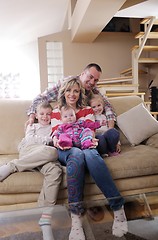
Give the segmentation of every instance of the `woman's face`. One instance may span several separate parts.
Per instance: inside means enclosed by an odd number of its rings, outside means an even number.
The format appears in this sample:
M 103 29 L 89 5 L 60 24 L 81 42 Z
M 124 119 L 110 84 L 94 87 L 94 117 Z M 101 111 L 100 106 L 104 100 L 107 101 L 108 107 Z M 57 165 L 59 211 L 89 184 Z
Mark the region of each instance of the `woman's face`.
M 73 107 L 74 108 L 76 108 L 76 104 L 79 99 L 80 95 L 80 91 L 81 91 L 79 86 L 76 82 L 73 86 L 67 88 L 65 92 L 65 98 L 66 104 Z

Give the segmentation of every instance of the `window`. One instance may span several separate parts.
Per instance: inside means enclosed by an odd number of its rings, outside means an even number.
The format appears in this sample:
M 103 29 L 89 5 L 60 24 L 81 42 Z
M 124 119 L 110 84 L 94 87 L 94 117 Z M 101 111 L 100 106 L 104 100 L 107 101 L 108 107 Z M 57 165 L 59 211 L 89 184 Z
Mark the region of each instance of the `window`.
M 48 42 L 46 43 L 47 57 L 47 62 L 48 80 L 48 88 L 52 87 L 53 84 L 58 82 L 59 79 L 63 78 L 63 50 L 62 43 L 60 42 Z
M 8 73 L 10 74 L 4 74 L 0 73 L 0 98 L 19 98 L 20 96 L 20 75 L 18 74 L 14 74 Z

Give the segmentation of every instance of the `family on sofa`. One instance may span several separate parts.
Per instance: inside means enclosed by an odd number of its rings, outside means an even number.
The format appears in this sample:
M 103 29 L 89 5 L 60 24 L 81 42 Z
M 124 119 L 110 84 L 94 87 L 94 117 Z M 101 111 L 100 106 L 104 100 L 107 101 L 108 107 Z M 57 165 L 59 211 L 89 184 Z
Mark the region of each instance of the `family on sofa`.
M 86 106 L 89 98 L 91 97 L 92 93 L 99 94 L 98 90 L 95 87 L 100 77 L 101 69 L 97 64 L 92 63 L 88 65 L 78 77 L 68 79 L 54 88 L 35 99 L 34 103 L 30 108 L 25 137 L 19 145 L 19 159 L 13 160 L 7 164 L 0 167 L 0 180 L 2 181 L 13 172 L 29 170 L 49 164 L 56 165 L 52 169 L 51 175 L 59 180 L 55 181 L 56 185 L 49 193 L 48 189 L 42 189 L 41 194 L 45 194 L 46 201 L 42 202 L 39 196 L 39 206 L 50 206 L 56 202 L 53 197 L 57 195 L 61 177 L 61 168 L 57 161 L 59 158 L 60 163 L 66 166 L 67 170 L 68 199 L 72 222 L 72 226 L 69 239 L 85 239 L 84 232 L 82 226 L 82 215 L 85 211 L 83 204 L 83 194 L 85 170 L 87 167 L 90 174 L 109 202 L 111 208 L 114 212 L 113 234 L 120 237 L 127 233 L 127 222 L 123 207 L 124 203 L 124 199 L 120 194 L 104 161 L 96 149 L 100 147 L 101 150 L 105 149 L 105 154 L 118 152 L 116 146 L 119 139 L 119 133 L 114 127 L 114 123 L 116 119 L 114 112 L 110 104 L 106 98 L 104 98 L 105 104 L 106 121 L 103 125 L 107 125 L 109 133 L 98 140 L 92 135 L 89 138 L 89 133 L 85 137 L 87 142 L 88 137 L 91 142 L 90 146 L 80 150 L 81 142 L 66 149 L 60 146 L 59 142 L 56 137 L 52 135 L 52 139 L 50 139 L 51 134 L 50 130 L 55 131 L 61 122 L 60 119 L 60 111 L 63 106 L 71 106 L 76 114 L 76 119 L 91 123 L 95 121 L 93 111 L 91 107 Z M 45 94 L 47 97 L 47 102 L 58 99 L 58 108 L 56 108 L 52 111 L 51 107 L 45 103 L 38 105 L 40 97 L 43 100 Z M 43 214 L 39 222 L 42 227 L 46 224 L 50 224 L 49 213 L 47 219 L 45 213 Z M 71 193 L 71 185 L 73 184 L 74 191 Z M 35 117 L 38 119 L 38 123 L 34 123 Z M 53 147 L 48 144 L 53 141 Z M 74 176 L 75 169 L 76 171 Z
M 4 184 L 0 185 L 0 192 L 4 191 L 5 184 L 8 180 L 4 180 L 8 175 L 12 177 L 12 172 L 19 172 L 36 168 L 44 175 L 42 188 L 38 200 L 38 206 L 52 206 L 61 197 L 60 190 L 68 190 L 68 199 L 72 222 L 72 226 L 69 239 L 85 239 L 84 232 L 82 226 L 82 215 L 85 211 L 83 203 L 85 171 L 87 168 L 93 180 L 107 199 L 109 199 L 109 204 L 114 213 L 113 234 L 119 237 L 123 236 L 127 231 L 127 222 L 123 207 L 124 199 L 120 194 L 120 190 L 125 192 L 128 188 L 137 190 L 141 185 L 143 191 L 150 187 L 155 191 L 157 184 L 157 178 L 158 168 L 156 159 L 157 153 L 154 143 L 154 137 L 158 130 L 157 120 L 153 121 L 150 115 L 143 106 L 139 99 L 130 99 L 131 106 L 137 106 L 124 113 L 121 109 L 122 105 L 116 106 L 121 99 L 113 101 L 114 107 L 117 111 L 117 121 L 119 127 L 128 139 L 132 146 L 136 145 L 153 135 L 153 138 L 148 139 L 144 146 L 137 146 L 132 149 L 125 146 L 123 153 L 119 154 L 120 150 L 120 146 L 118 143 L 118 132 L 114 127 L 116 116 L 110 102 L 104 97 L 106 117 L 105 125 L 108 124 L 109 129 L 103 137 L 98 141 L 91 136 L 87 135 L 91 148 L 80 149 L 75 147 L 65 150 L 60 145 L 56 138 L 50 138 L 50 132 L 55 131 L 60 123 L 60 110 L 62 106 L 72 106 L 75 112 L 77 120 L 92 122 L 95 120 L 92 108 L 85 105 L 86 98 L 90 99 L 93 95 L 89 94 L 93 89 L 93 94 L 99 94 L 95 86 L 100 77 L 101 69 L 98 65 L 93 63 L 88 65 L 79 77 L 71 77 L 40 95 L 35 99 L 28 112 L 29 118 L 27 124 L 26 132 L 29 128 L 31 134 L 24 138 L 20 144 L 24 151 L 19 156 L 19 160 L 10 160 L 7 164 L 0 167 L 0 178 Z M 139 128 L 134 136 L 132 126 L 125 123 L 133 117 L 137 118 L 140 114 L 150 123 L 151 128 L 143 130 L 143 134 L 138 133 L 143 125 L 142 120 L 137 124 Z M 45 234 L 54 234 L 50 232 L 51 221 L 50 223 L 51 207 L 41 216 L 39 223 Z M 144 169 L 140 158 L 135 166 L 133 154 L 143 152 L 142 150 L 146 149 L 146 157 L 151 156 L 151 161 L 145 160 L 144 165 Z M 37 147 L 39 154 L 33 154 L 32 162 L 27 162 L 29 152 L 34 150 Z M 53 112 L 48 102 L 58 99 L 58 108 L 54 108 Z M 100 155 L 104 155 L 115 153 L 113 156 L 117 161 L 111 157 L 107 158 L 106 164 Z M 89 178 L 87 182 L 87 173 L 85 185 L 94 186 Z M 40 122 L 41 117 L 41 124 L 34 124 L 36 115 Z M 55 147 L 46 145 L 52 140 Z M 128 110 L 129 106 L 128 100 L 124 109 Z M 64 185 L 65 174 L 66 175 L 68 184 Z M 25 152 L 25 147 L 29 147 L 27 152 Z M 44 138 L 40 134 L 47 134 Z M 93 105 L 94 112 L 97 106 Z M 62 172 L 64 166 L 66 173 Z M 127 140 L 121 140 L 121 144 Z M 52 126 L 48 125 L 50 120 Z M 151 179 L 151 181 L 146 181 L 146 179 Z M 138 181 L 139 178 L 144 180 Z M 98 107 L 100 110 L 100 102 Z M 33 185 L 38 181 L 34 181 Z M 154 148 L 151 149 L 152 144 Z M 97 136 L 100 136 L 98 132 Z M 41 158 L 41 164 L 39 163 Z M 34 174 L 33 172 L 30 177 Z

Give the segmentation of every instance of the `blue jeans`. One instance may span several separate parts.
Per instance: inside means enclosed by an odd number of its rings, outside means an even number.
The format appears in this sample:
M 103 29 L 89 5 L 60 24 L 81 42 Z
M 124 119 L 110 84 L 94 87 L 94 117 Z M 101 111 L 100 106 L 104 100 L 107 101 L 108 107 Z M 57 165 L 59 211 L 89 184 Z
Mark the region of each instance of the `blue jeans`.
M 117 129 L 113 128 L 108 130 L 105 133 L 101 134 L 96 134 L 96 138 L 100 140 L 99 141 L 98 144 L 97 149 L 100 154 L 108 154 L 110 152 L 112 153 L 116 151 L 116 146 L 119 140 L 119 133 Z
M 70 208 L 71 211 L 77 214 L 83 213 L 84 209 L 82 204 L 83 198 L 83 194 L 85 175 L 86 168 L 88 169 L 89 173 L 94 180 L 97 185 L 108 200 L 110 205 L 111 209 L 115 211 L 121 208 L 124 203 L 124 200 L 117 189 L 115 185 L 111 175 L 104 161 L 96 149 L 88 149 L 82 150 L 78 148 L 74 147 L 66 151 L 58 150 L 59 160 L 61 164 L 66 166 L 67 174 L 68 199 Z

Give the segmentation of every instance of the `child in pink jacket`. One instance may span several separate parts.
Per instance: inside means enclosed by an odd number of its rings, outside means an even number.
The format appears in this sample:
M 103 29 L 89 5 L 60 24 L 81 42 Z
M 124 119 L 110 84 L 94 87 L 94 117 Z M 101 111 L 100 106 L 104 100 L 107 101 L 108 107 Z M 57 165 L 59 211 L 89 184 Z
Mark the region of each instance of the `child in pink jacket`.
M 75 112 L 72 108 L 68 106 L 65 106 L 61 108 L 61 118 L 62 124 L 59 125 L 57 130 L 53 133 L 53 137 L 56 137 L 56 141 L 57 140 L 59 145 L 64 149 L 68 149 L 72 147 L 73 146 L 78 147 L 82 149 L 88 149 L 86 148 L 96 147 L 95 145 L 97 142 L 94 143 L 93 138 L 94 140 L 94 133 L 95 129 L 100 128 L 102 123 L 99 121 L 94 122 L 90 121 L 86 121 L 80 120 L 81 121 L 76 121 L 76 116 Z

